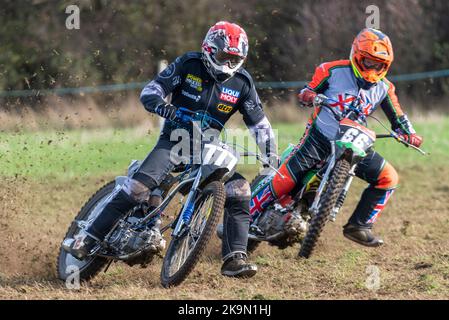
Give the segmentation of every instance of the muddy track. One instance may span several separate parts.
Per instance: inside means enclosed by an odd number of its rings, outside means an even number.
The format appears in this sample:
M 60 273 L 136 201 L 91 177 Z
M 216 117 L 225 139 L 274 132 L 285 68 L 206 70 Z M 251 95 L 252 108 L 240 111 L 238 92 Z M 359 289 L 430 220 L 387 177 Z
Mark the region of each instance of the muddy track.
M 261 299 L 266 298 L 317 299 L 354 298 L 360 299 L 431 298 L 446 298 L 449 285 L 449 240 L 447 234 L 449 205 L 444 199 L 448 199 L 449 183 L 435 184 L 440 176 L 449 174 L 448 168 L 436 168 L 431 171 L 400 172 L 403 182 L 387 210 L 383 213 L 376 230 L 387 242 L 382 249 L 365 249 L 343 238 L 340 229 L 350 215 L 363 186 L 357 182 L 336 222 L 326 227 L 311 259 L 306 261 L 296 259 L 298 247 L 279 251 L 262 244 L 251 258 L 259 265 L 260 273 L 252 279 L 240 281 L 220 276 L 220 244 L 216 236 L 197 266 L 185 283 L 176 289 L 163 289 L 159 282 L 161 259 L 145 269 L 118 264 L 113 265 L 107 274 L 102 273 L 90 284 L 77 291 L 67 290 L 62 282 L 56 280 L 55 263 L 59 245 L 70 221 L 88 196 L 107 179 L 93 179 L 89 181 L 74 180 L 66 182 L 50 181 L 35 181 L 23 178 L 2 178 L 3 187 L 0 193 L 0 299 L 20 298 L 35 299 L 72 298 L 76 299 L 103 298 L 222 299 Z M 380 286 L 378 290 L 370 290 L 366 285 L 370 265 L 380 270 Z M 424 192 L 415 192 L 416 188 Z

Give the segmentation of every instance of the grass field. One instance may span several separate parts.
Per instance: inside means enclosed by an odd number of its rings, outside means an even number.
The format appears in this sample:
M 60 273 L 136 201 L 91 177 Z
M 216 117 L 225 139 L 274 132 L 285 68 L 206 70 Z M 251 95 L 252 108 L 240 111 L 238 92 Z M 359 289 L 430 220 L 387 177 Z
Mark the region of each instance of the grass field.
M 416 123 L 416 128 L 425 138 L 424 148 L 432 154 L 425 157 L 392 141 L 378 141 L 376 149 L 396 167 L 401 177 L 400 187 L 374 230 L 384 238 L 386 246 L 376 249 L 366 249 L 346 240 L 341 233 L 341 228 L 351 213 L 364 186 L 363 182 L 357 181 L 351 190 L 349 198 L 336 222 L 327 226 L 314 256 L 307 261 L 296 259 L 298 247 L 281 251 L 266 245 L 261 246 L 251 258 L 260 266 L 256 277 L 242 281 L 220 277 L 220 242 L 214 237 L 203 259 L 185 283 L 174 289 L 164 289 L 159 285 L 160 258 L 146 269 L 132 268 L 120 263 L 114 264 L 106 274 L 100 274 L 90 285 L 83 285 L 80 290 L 69 290 L 55 278 L 55 263 L 59 245 L 71 220 L 82 205 L 93 192 L 116 175 L 124 174 L 131 159 L 143 159 L 154 144 L 158 132 L 148 132 L 144 129 L 109 129 L 82 131 L 0 133 L 0 175 L 2 182 L 0 197 L 0 298 L 40 299 L 94 299 L 98 298 L 191 299 L 387 299 L 407 298 L 416 299 L 449 299 L 449 167 L 449 118 L 439 118 Z M 277 125 L 280 146 L 284 147 L 290 142 L 296 143 L 302 133 L 303 125 Z M 376 291 L 367 288 L 373 266 L 379 269 L 380 286 Z M 257 166 L 246 165 L 240 170 L 250 179 L 256 174 Z

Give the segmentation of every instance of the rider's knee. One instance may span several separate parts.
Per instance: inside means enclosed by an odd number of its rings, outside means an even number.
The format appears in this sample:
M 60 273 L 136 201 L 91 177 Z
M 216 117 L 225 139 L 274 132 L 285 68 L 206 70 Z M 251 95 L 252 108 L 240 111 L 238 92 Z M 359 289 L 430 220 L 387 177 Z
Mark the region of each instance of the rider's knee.
M 130 197 L 136 201 L 140 202 L 148 200 L 151 191 L 146 185 L 139 181 L 131 178 L 127 178 L 124 183 L 123 186 L 123 191 L 129 195 Z
M 393 189 L 397 187 L 399 183 L 399 176 L 397 172 L 393 166 L 389 163 L 387 162 L 378 177 L 377 181 L 376 188 L 381 189 Z
M 246 179 L 241 176 L 237 178 L 232 180 L 228 181 L 225 186 L 226 196 L 228 198 L 250 198 L 251 196 L 251 190 L 250 185 Z
M 159 186 L 159 184 L 154 178 L 139 170 L 138 171 L 131 175 L 130 178 L 139 182 L 148 188 L 148 189 L 153 190 L 157 187 Z
M 288 169 L 287 165 L 283 164 L 279 169 L 277 174 L 275 174 L 271 183 L 273 193 L 276 198 L 279 198 L 284 195 L 288 193 L 295 187 L 296 183 L 295 179 L 294 178 Z

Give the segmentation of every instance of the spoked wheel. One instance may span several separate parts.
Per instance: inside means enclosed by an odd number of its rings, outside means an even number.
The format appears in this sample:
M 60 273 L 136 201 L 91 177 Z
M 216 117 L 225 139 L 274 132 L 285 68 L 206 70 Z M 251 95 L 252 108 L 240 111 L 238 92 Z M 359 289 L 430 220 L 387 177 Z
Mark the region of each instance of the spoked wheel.
M 82 261 L 77 259 L 61 248 L 58 256 L 57 265 L 57 272 L 58 276 L 61 280 L 65 280 L 72 274 L 79 271 L 79 279 L 83 281 L 88 281 L 96 275 L 105 266 L 108 261 L 105 257 L 91 256 Z M 69 228 L 66 234 L 65 238 L 72 237 L 80 231 L 80 225 L 86 225 L 95 219 L 102 210 L 107 202 L 108 199 L 114 191 L 115 181 L 112 181 L 101 188 L 90 198 L 82 208 Z
M 172 239 L 165 255 L 161 272 L 161 282 L 164 287 L 175 286 L 181 284 L 194 268 L 216 228 L 218 222 L 224 211 L 225 195 L 224 185 L 220 182 L 216 181 L 209 184 L 195 202 L 195 208 L 188 229 L 184 230 L 179 237 Z
M 320 206 L 317 214 L 312 217 L 307 233 L 302 243 L 299 256 L 306 258 L 310 257 L 314 249 L 320 235 L 337 201 L 337 199 L 343 189 L 347 177 L 350 170 L 350 164 L 346 159 L 341 159 L 336 164 L 325 191 L 320 201 Z

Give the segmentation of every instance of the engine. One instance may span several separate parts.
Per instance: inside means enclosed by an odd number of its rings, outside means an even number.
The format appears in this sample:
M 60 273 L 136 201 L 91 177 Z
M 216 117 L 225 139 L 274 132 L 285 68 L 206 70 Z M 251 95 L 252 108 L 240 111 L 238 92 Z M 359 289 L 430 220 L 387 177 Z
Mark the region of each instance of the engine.
M 297 210 L 288 210 L 276 205 L 274 207 L 265 211 L 262 216 L 258 218 L 257 225 L 259 236 L 263 235 L 264 240 L 266 240 L 271 244 L 283 249 L 301 240 L 307 230 L 308 224 Z
M 115 252 L 118 257 L 130 265 L 140 264 L 145 267 L 152 259 L 154 255 L 164 250 L 165 246 L 165 241 L 158 230 L 154 227 L 141 230 L 135 230 L 130 228 L 131 224 L 125 221 L 122 221 L 116 230 L 108 240 L 109 245 Z
M 284 227 L 285 223 L 284 218 L 284 214 L 279 210 L 273 209 L 266 210 L 263 214 L 259 219 L 257 225 L 259 229 L 264 235 L 264 236 L 268 238 L 277 234 L 284 231 Z

